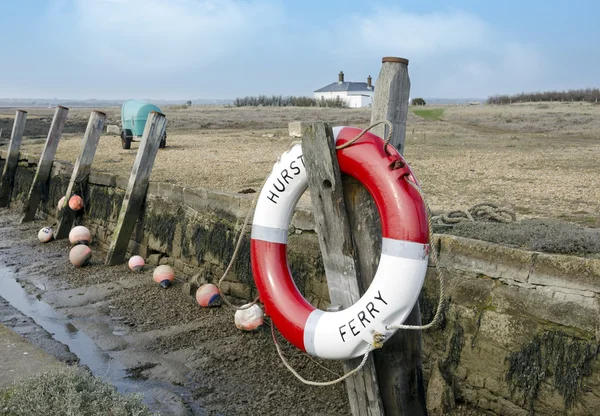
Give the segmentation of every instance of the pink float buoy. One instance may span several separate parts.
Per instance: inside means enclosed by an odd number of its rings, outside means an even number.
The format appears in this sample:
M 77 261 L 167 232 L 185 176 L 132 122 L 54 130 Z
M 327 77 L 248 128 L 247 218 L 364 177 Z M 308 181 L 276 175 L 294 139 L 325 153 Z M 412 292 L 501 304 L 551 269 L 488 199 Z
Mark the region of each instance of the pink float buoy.
M 238 329 L 246 331 L 250 331 L 254 330 L 259 327 L 263 324 L 263 312 L 259 305 L 254 304 L 250 307 L 246 309 L 237 310 L 234 316 L 235 324 Z M 241 307 L 245 307 L 250 304 L 246 304 Z
M 45 243 L 46 243 L 52 240 L 53 236 L 53 232 L 52 228 L 48 227 L 43 227 L 45 228 L 40 229 L 38 233 L 38 238 L 40 242 Z
M 154 270 L 153 275 L 153 280 L 157 283 L 162 287 L 166 289 L 171 285 L 174 279 L 174 270 L 170 266 L 166 265 L 160 265 Z
M 72 211 L 78 211 L 80 210 L 84 207 L 84 203 L 82 198 L 81 197 L 77 195 L 73 195 L 69 200 L 68 204 Z
M 65 200 L 65 196 L 63 196 L 59 201 L 57 206 L 57 210 L 60 211 L 62 208 L 64 204 Z
M 77 267 L 81 267 L 86 265 L 89 261 L 92 256 L 92 251 L 88 246 L 84 245 L 75 245 L 71 250 L 69 254 L 69 259 L 72 264 Z
M 129 267 L 132 271 L 137 272 L 141 271 L 144 267 L 145 263 L 144 259 L 140 256 L 138 255 L 134 255 L 129 259 L 128 264 Z
M 221 295 L 219 290 L 216 285 L 210 284 L 204 284 L 197 289 L 196 295 L 196 299 L 199 305 L 203 307 L 221 306 Z
M 76 226 L 70 231 L 69 236 L 69 240 L 71 244 L 76 245 L 81 244 L 85 245 L 89 245 L 92 239 L 90 230 L 83 226 Z

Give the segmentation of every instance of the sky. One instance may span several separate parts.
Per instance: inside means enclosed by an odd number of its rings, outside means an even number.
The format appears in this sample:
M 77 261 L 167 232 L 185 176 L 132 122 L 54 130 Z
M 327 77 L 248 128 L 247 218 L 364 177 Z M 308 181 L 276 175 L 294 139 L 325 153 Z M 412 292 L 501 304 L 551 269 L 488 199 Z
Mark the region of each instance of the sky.
M 313 91 L 337 80 L 338 71 L 344 71 L 346 81 L 366 81 L 368 74 L 377 79 L 383 55 L 408 58 L 412 97 L 467 98 L 499 94 L 600 86 L 600 2 L 592 0 L 502 0 L 404 0 L 400 1 L 338 0 L 2 0 L 0 34 L 3 44 L 0 68 L 0 97 L 23 98 L 119 99 L 130 98 L 150 98 L 171 100 L 226 99 L 250 95 L 312 95 Z

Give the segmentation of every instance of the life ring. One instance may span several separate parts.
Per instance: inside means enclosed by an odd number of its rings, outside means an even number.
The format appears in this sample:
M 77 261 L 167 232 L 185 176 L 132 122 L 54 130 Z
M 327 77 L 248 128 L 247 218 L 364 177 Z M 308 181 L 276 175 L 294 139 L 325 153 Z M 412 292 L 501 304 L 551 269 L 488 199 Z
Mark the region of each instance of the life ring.
M 403 323 L 417 301 L 427 269 L 429 249 L 429 242 L 426 207 L 420 195 L 403 177 L 408 176 L 414 181 L 412 172 L 400 154 L 390 146 L 385 152 L 383 139 L 368 132 L 351 146 L 337 151 L 337 157 L 341 172 L 354 177 L 364 185 L 373 197 L 381 218 L 382 234 L 382 252 L 376 274 L 369 288 L 355 304 L 341 311 L 332 312 L 316 309 L 300 294 L 292 278 L 286 256 L 288 229 L 297 201 L 307 188 L 308 182 L 301 145 L 297 144 L 279 158 L 259 195 L 253 220 L 251 239 L 251 260 L 254 279 L 265 310 L 281 333 L 290 343 L 311 355 L 329 359 L 347 359 L 363 355 L 372 343 L 375 331 L 387 339 L 395 332 L 387 326 Z M 358 135 L 362 130 L 350 127 L 335 127 L 333 131 L 337 146 L 346 143 Z

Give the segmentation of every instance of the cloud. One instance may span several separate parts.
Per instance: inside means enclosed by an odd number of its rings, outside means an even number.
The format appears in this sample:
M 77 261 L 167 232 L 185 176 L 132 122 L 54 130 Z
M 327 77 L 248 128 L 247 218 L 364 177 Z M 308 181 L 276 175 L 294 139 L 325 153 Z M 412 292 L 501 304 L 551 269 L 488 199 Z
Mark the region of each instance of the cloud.
M 278 4 L 261 0 L 238 1 L 230 0 L 76 0 L 77 28 L 78 35 L 87 43 L 87 49 L 104 63 L 128 72 L 143 71 L 158 74 L 176 70 L 189 71 L 210 65 L 238 52 L 242 52 L 258 39 L 277 29 L 283 22 L 284 11 Z

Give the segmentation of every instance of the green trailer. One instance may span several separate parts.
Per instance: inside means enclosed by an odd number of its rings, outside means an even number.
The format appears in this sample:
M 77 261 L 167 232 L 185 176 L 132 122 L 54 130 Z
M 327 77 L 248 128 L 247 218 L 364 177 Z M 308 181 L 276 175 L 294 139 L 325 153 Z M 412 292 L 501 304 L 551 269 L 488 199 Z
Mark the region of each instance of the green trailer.
M 154 111 L 163 113 L 158 106 L 147 102 L 136 100 L 128 100 L 123 103 L 121 111 L 121 119 L 122 123 L 121 132 L 122 149 L 130 149 L 132 140 L 140 139 L 143 134 L 146 122 L 150 113 Z M 160 142 L 160 148 L 166 147 L 166 130 Z

